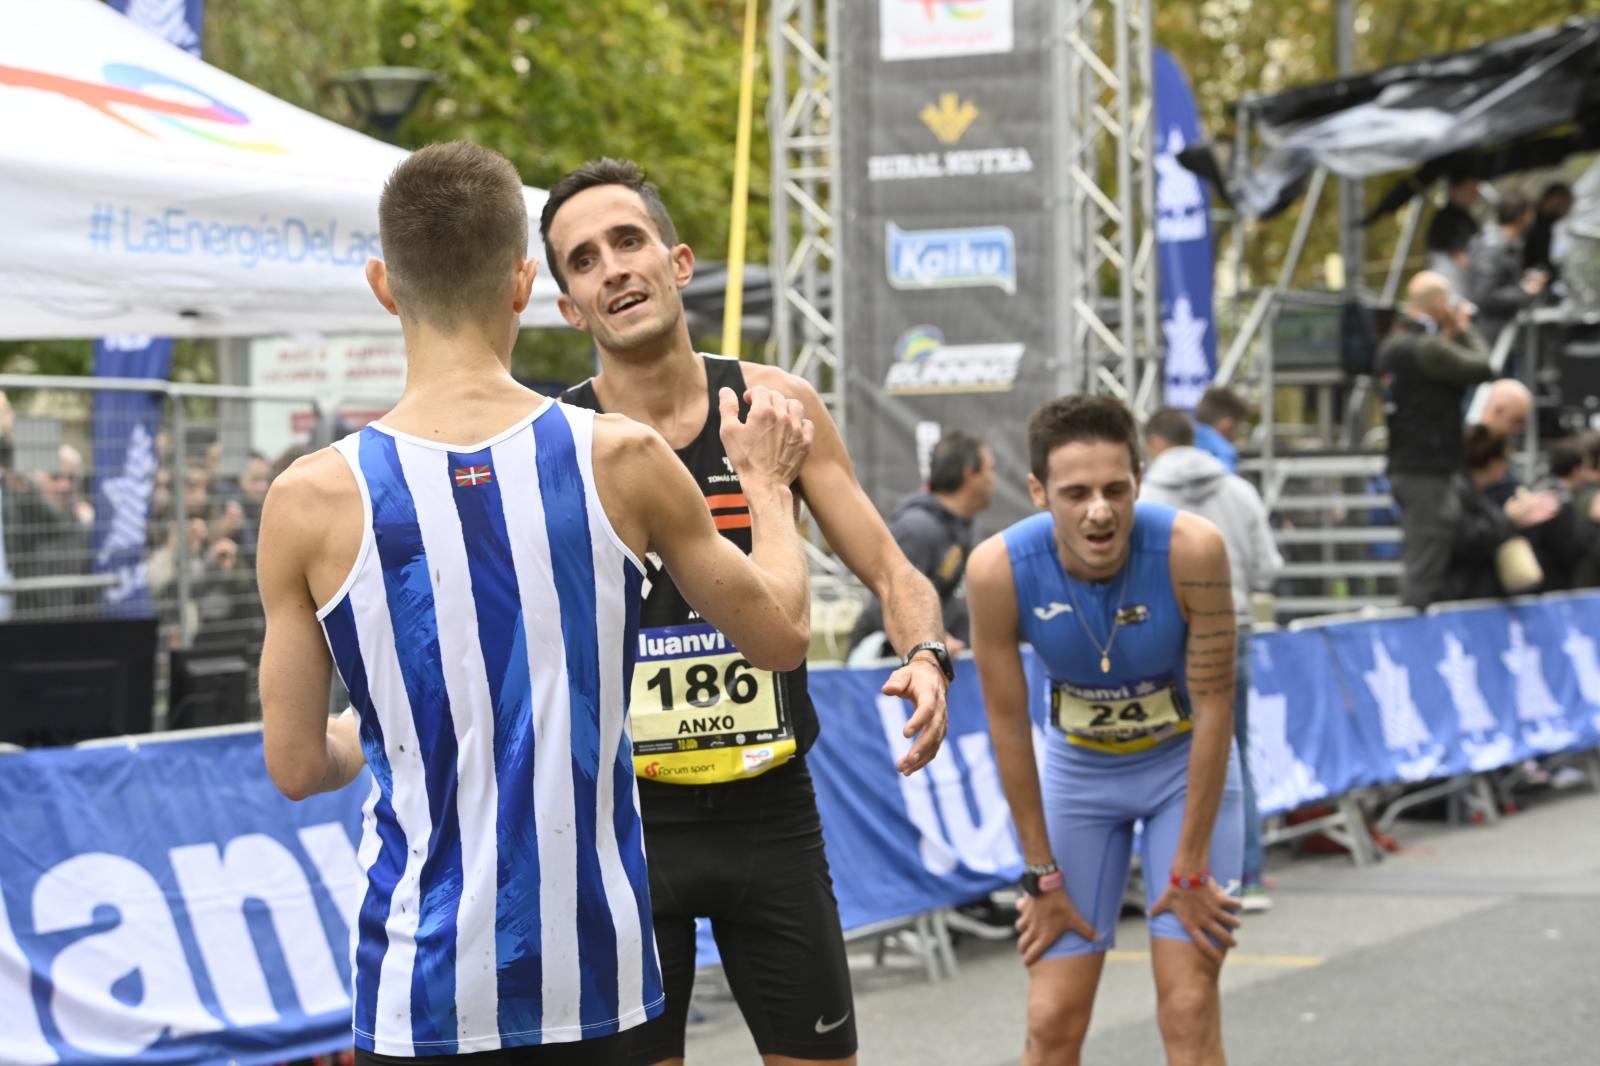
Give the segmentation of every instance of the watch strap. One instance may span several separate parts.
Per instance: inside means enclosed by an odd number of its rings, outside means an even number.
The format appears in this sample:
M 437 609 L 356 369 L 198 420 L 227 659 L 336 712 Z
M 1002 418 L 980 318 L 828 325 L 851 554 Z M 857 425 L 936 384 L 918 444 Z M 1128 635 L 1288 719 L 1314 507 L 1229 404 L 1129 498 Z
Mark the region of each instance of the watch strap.
M 946 646 L 940 642 L 922 642 L 907 651 L 902 661 L 902 665 L 909 665 L 913 658 L 923 651 L 928 651 L 932 653 L 936 663 L 944 674 L 948 683 L 954 680 L 954 666 Z

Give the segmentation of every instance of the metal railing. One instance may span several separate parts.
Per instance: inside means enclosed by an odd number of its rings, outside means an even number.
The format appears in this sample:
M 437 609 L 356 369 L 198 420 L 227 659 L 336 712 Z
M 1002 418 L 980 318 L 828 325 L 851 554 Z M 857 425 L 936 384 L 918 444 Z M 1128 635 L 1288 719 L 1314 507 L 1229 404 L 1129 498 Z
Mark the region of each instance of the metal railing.
M 1284 454 L 1241 462 L 1241 470 L 1258 478 L 1265 504 L 1283 525 L 1275 534 L 1286 561 L 1278 582 L 1274 608 L 1279 621 L 1315 615 L 1387 608 L 1398 603 L 1401 534 L 1385 478 L 1386 459 L 1381 453 L 1361 452 L 1321 454 Z
M 155 380 L 5 374 L 0 386 L 15 414 L 0 471 L 0 535 L 5 549 L 0 567 L 0 622 L 29 623 L 154 614 L 158 620 L 157 721 L 165 705 L 167 650 L 199 647 L 239 653 L 253 664 L 258 657 L 264 624 L 253 571 L 260 511 L 270 479 L 293 460 L 390 405 L 392 398 L 349 397 Z M 254 677 L 249 684 L 250 711 L 256 710 Z M 362 413 L 352 422 L 346 417 L 353 407 Z

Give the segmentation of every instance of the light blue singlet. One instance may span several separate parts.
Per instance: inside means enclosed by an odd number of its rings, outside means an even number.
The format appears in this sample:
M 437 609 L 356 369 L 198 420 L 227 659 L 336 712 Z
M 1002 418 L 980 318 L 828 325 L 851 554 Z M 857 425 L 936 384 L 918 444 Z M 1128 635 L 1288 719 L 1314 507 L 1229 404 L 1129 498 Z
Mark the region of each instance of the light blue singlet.
M 1051 514 L 1041 513 L 1015 523 L 1003 533 L 1014 576 L 1020 633 L 1045 663 L 1053 688 L 1042 791 L 1050 843 L 1076 910 L 1097 929 L 1094 943 L 1068 932 L 1045 953 L 1045 958 L 1095 953 L 1111 949 L 1130 866 L 1135 822 L 1143 825 L 1140 842 L 1148 909 L 1165 892 L 1183 821 L 1190 745 L 1190 707 L 1184 672 L 1187 630 L 1171 580 L 1169 550 L 1176 511 L 1163 505 L 1137 502 L 1129 560 L 1109 582 L 1081 582 L 1068 575 L 1061 563 Z M 1209 864 L 1213 879 L 1232 892 L 1241 874 L 1243 823 L 1237 752 L 1231 754 L 1223 798 L 1212 834 Z M 1152 936 L 1190 939 L 1170 912 L 1150 920 Z

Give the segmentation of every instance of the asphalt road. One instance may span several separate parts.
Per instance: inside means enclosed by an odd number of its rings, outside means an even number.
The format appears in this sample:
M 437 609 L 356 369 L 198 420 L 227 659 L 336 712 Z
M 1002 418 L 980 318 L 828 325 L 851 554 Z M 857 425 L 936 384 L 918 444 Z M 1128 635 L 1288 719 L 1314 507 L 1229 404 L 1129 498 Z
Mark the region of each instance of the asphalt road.
M 1233 1066 L 1384 1066 L 1391 1063 L 1409 1066 L 1600 1066 L 1600 796 L 1587 789 L 1529 796 L 1521 813 L 1490 826 L 1451 829 L 1436 823 L 1401 821 L 1394 834 L 1404 848 L 1374 867 L 1356 868 L 1345 858 L 1296 856 L 1281 848 L 1269 852 L 1269 875 L 1277 880 L 1272 912 L 1249 918 L 1223 976 L 1225 1040 Z M 891 953 L 884 966 L 875 965 L 865 943 L 853 960 L 862 1063 L 994 1065 L 1018 1061 L 1027 980 L 1011 944 L 958 943 L 958 976 L 930 984 L 910 958 Z M 1144 921 L 1126 916 L 1102 983 L 1083 1060 L 1087 1064 L 1161 1064 L 1164 1060 L 1156 1027 Z M 697 987 L 698 1022 L 691 1027 L 688 1051 L 693 1066 L 759 1062 L 736 1008 L 711 979 Z

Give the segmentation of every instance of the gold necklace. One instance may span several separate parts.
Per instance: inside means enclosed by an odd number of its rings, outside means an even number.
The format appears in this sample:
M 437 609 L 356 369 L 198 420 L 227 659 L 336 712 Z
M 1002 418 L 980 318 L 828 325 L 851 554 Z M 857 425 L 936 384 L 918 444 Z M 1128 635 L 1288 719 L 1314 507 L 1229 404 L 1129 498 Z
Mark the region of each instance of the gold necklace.
M 1063 570 L 1066 581 L 1066 586 L 1075 614 L 1078 618 L 1083 629 L 1093 645 L 1101 653 L 1100 666 L 1103 674 L 1111 672 L 1110 651 L 1120 630 L 1122 610 L 1125 601 L 1128 582 L 1127 575 L 1127 563 L 1124 563 L 1122 587 L 1116 611 L 1112 619 L 1110 633 L 1105 644 L 1101 645 L 1089 625 L 1073 591 L 1073 579 Z

